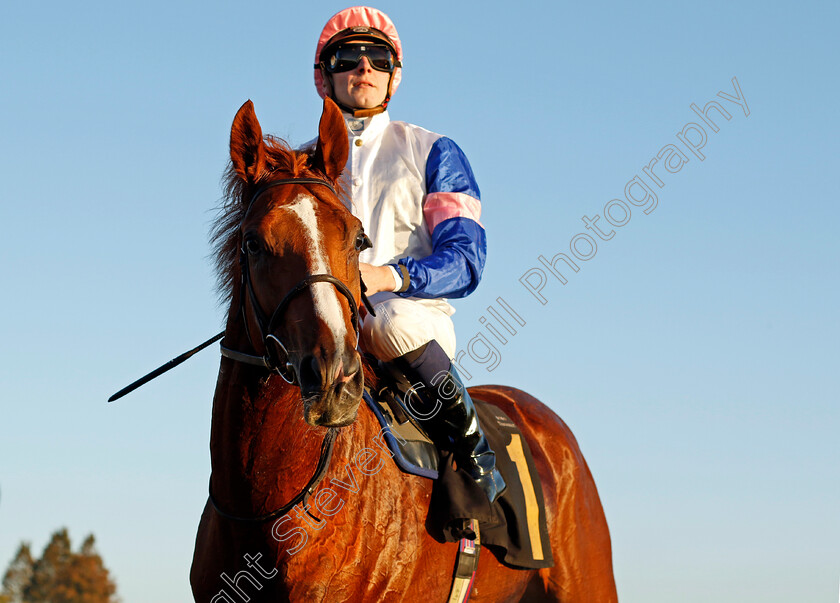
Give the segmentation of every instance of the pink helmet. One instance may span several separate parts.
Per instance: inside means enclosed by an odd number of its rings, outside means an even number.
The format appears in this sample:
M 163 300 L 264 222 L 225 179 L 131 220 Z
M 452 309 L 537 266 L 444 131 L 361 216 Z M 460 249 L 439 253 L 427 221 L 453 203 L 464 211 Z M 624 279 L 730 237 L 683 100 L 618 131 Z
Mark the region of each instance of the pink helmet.
M 325 86 L 322 71 L 318 66 L 321 60 L 321 54 L 330 41 L 341 33 L 343 38 L 352 37 L 369 37 L 383 40 L 390 43 L 396 54 L 397 61 L 402 62 L 403 56 L 401 43 L 396 29 L 390 18 L 384 13 L 374 8 L 361 6 L 344 9 L 329 19 L 321 32 L 316 49 L 314 78 L 317 92 L 322 99 L 326 97 Z M 401 65 L 394 69 L 390 82 L 389 91 L 383 104 L 383 110 L 392 95 L 397 89 L 401 79 Z

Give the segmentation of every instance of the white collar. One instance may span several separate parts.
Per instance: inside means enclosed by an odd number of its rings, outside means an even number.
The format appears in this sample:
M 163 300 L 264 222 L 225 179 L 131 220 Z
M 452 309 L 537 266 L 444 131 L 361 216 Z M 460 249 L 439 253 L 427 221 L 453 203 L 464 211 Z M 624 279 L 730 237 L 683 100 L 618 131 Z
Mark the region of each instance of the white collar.
M 343 116 L 347 125 L 348 133 L 351 139 L 358 138 L 368 139 L 377 135 L 389 124 L 390 120 L 387 110 L 383 112 L 370 117 L 362 118 L 356 118 L 349 114 L 343 112 Z

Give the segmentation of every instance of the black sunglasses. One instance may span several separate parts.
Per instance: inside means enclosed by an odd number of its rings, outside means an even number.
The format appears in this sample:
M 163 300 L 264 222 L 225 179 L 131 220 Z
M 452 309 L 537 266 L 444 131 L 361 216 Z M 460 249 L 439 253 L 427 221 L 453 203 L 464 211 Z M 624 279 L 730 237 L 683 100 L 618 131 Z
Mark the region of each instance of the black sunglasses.
M 400 65 L 391 49 L 387 45 L 375 44 L 353 44 L 355 45 L 340 46 L 329 54 L 323 64 L 328 73 L 340 73 L 355 69 L 361 61 L 362 57 L 367 57 L 369 63 L 373 69 L 390 73 Z

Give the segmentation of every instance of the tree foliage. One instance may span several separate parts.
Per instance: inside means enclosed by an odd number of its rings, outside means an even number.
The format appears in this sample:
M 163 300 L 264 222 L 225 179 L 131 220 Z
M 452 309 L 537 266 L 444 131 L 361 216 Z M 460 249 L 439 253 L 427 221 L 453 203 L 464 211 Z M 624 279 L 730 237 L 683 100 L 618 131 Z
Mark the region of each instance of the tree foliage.
M 29 544 L 24 542 L 20 546 L 14 558 L 10 564 L 4 576 L 2 584 L 2 593 L 0 593 L 0 603 L 23 603 L 23 594 L 24 590 L 31 580 L 33 572 L 34 561 L 32 557 Z
M 78 552 L 73 552 L 70 539 L 65 527 L 53 534 L 39 559 L 33 559 L 29 543 L 23 542 L 4 575 L 0 597 L 0 603 L 117 603 L 116 587 L 96 550 L 94 536 L 90 535 L 85 539 Z

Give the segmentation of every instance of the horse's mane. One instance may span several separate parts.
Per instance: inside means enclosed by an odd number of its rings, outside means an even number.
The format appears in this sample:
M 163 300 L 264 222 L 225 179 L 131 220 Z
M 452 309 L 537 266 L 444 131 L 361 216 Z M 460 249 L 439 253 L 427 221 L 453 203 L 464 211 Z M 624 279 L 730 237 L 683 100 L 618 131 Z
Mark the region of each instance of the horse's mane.
M 266 171 L 260 175 L 254 184 L 250 185 L 239 176 L 229 161 L 222 179 L 224 193 L 216 217 L 212 223 L 210 240 L 213 247 L 218 292 L 220 303 L 230 303 L 235 285 L 239 277 L 238 257 L 239 251 L 239 228 L 248 208 L 246 196 L 263 183 L 272 180 L 278 173 L 290 178 L 301 177 L 310 177 L 327 179 L 325 175 L 311 166 L 311 149 L 294 150 L 282 139 L 267 134 L 264 139 L 267 163 Z

